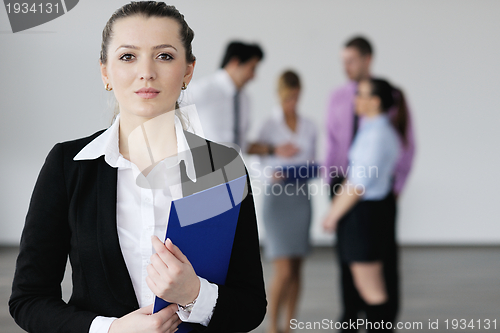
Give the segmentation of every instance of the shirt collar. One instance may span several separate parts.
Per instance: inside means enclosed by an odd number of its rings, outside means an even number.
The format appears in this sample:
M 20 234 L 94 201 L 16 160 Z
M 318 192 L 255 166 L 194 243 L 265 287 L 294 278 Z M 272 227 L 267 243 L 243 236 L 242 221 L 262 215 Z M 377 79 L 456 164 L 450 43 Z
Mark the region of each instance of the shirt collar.
M 96 159 L 104 155 L 105 162 L 112 167 L 118 168 L 117 167 L 129 166 L 130 161 L 126 160 L 119 152 L 119 125 L 120 115 L 118 114 L 112 125 L 96 138 L 84 147 L 73 159 L 74 161 Z M 188 176 L 192 181 L 196 181 L 196 176 L 192 154 L 183 129 L 180 119 L 175 114 L 175 118 L 174 122 L 177 140 L 178 161 L 184 160 L 186 167 L 186 171 Z
M 386 123 L 390 123 L 389 115 L 385 113 L 381 113 L 373 117 L 362 117 L 363 122 L 359 125 L 366 128 L 374 126 L 381 125 Z
M 281 105 L 276 105 L 273 110 L 272 113 L 276 120 L 286 125 L 286 120 L 284 112 Z M 300 113 L 296 111 L 297 123 L 297 124 L 301 123 L 302 119 L 302 117 Z
M 226 70 L 222 68 L 218 70 L 215 74 L 216 80 L 218 80 L 226 93 L 232 96 L 236 94 L 238 90 L 235 84 L 230 76 Z

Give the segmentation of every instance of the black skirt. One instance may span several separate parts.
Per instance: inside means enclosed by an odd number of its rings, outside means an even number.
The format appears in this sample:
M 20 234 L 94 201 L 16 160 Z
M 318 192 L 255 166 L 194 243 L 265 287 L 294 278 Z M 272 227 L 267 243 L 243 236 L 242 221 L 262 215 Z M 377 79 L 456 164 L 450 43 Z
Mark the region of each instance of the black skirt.
M 359 201 L 339 222 L 337 230 L 337 247 L 341 262 L 366 262 L 382 260 L 388 257 L 392 252 L 396 250 L 395 230 L 396 208 L 395 198 L 392 192 L 382 200 L 373 200 Z

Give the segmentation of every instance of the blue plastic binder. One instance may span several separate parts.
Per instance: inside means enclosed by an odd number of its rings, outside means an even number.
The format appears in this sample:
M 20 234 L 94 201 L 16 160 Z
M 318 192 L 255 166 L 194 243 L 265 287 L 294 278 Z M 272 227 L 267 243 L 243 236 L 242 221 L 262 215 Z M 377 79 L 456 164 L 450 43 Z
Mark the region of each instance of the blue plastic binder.
M 284 181 L 288 183 L 292 182 L 293 183 L 297 180 L 306 180 L 320 176 L 319 175 L 319 167 L 316 165 L 302 164 L 304 165 L 292 165 L 283 167 L 283 173 L 286 177 Z
M 234 180 L 185 197 L 177 200 L 172 201 L 165 241 L 168 237 L 187 256 L 197 275 L 204 278 L 210 282 L 218 284 L 225 284 L 241 203 L 246 193 L 246 175 Z M 159 297 L 155 297 L 153 314 L 171 304 Z M 187 323 L 180 323 L 178 333 L 190 332 L 193 328 Z

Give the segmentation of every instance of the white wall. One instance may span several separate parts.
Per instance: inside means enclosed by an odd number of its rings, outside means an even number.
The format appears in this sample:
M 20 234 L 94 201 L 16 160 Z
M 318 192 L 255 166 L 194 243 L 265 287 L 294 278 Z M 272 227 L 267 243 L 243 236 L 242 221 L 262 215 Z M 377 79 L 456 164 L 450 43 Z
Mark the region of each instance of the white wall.
M 195 77 L 207 76 L 218 67 L 225 44 L 233 37 L 261 43 L 267 53 L 255 81 L 248 86 L 253 99 L 253 123 L 256 127 L 268 114 L 275 102 L 275 81 L 281 70 L 292 67 L 302 75 L 304 86 L 300 111 L 314 120 L 320 131 L 318 150 L 323 158 L 325 108 L 329 92 L 345 81 L 339 57 L 342 43 L 355 33 L 363 33 L 373 41 L 375 49 L 374 73 L 388 78 L 405 89 L 412 109 L 417 138 L 417 152 L 413 170 L 399 205 L 399 240 L 406 244 L 500 244 L 500 205 L 496 191 L 500 184 L 497 168 L 500 162 L 498 150 L 500 115 L 499 99 L 500 47 L 498 43 L 500 1 L 463 1 L 383 0 L 375 1 L 230 1 L 214 0 L 208 1 L 178 0 L 172 2 L 183 13 L 196 34 L 193 46 L 197 61 Z M 110 1 L 84 0 L 62 17 L 24 32 L 12 34 L 5 10 L 0 8 L 0 107 L 2 118 L 0 125 L 1 176 L 0 203 L 0 244 L 16 244 L 19 239 L 33 186 L 46 154 L 55 143 L 88 135 L 108 125 L 111 118 L 110 95 L 103 88 L 98 69 L 98 60 L 102 29 L 112 12 L 127 1 Z M 318 224 L 327 206 L 327 197 L 316 197 L 313 236 L 317 243 L 330 242 L 330 238 L 322 234 Z

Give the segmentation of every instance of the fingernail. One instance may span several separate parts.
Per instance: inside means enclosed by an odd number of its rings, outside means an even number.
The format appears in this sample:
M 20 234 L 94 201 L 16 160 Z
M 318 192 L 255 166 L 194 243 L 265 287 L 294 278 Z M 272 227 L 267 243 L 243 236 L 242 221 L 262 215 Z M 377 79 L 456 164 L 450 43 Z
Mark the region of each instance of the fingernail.
M 172 244 L 172 242 L 170 238 L 167 238 L 167 242 L 170 242 L 168 243 Z

